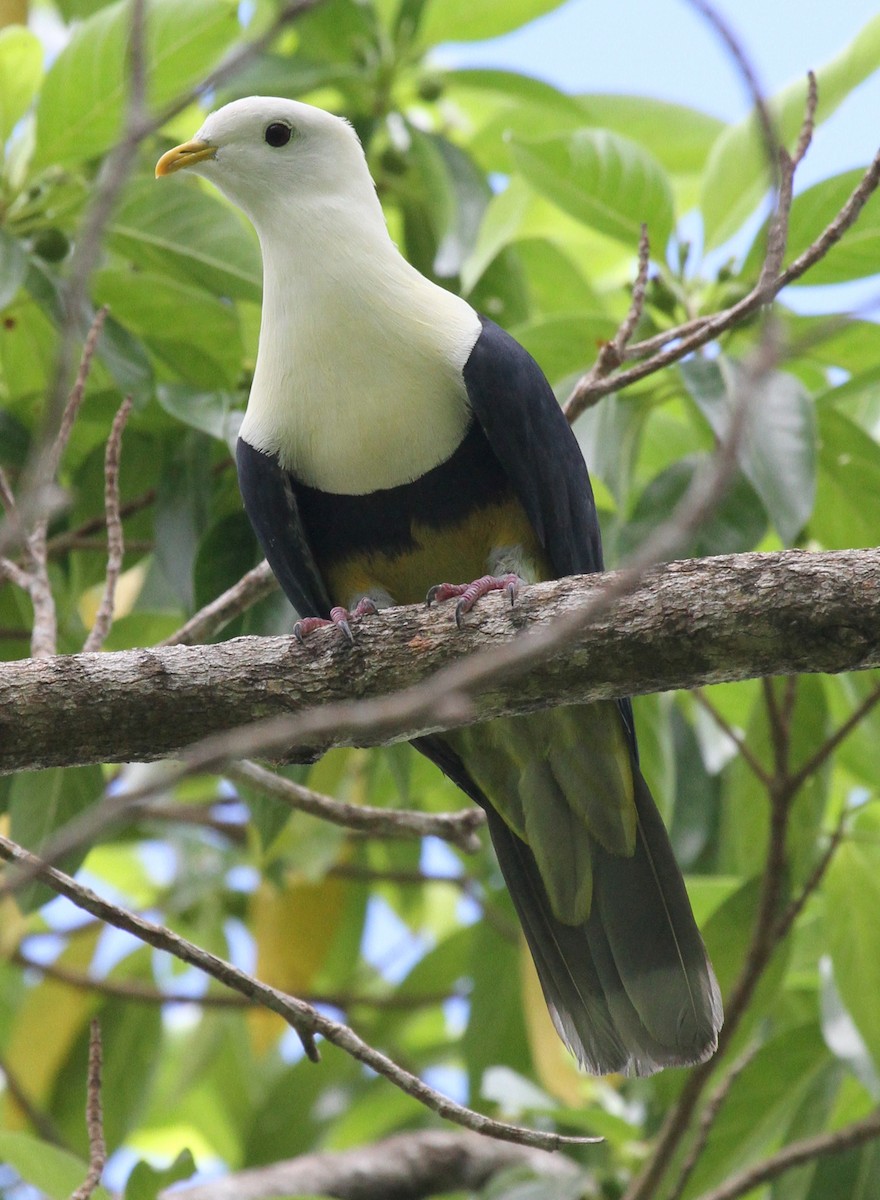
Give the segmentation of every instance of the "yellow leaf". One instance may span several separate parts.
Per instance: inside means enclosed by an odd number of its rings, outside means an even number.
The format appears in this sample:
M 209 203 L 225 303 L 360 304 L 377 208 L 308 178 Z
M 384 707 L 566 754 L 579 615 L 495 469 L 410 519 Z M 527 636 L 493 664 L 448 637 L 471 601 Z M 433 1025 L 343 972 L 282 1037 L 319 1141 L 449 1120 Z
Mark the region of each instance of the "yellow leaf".
M 588 1085 L 587 1079 L 579 1070 L 574 1059 L 563 1045 L 551 1021 L 538 977 L 524 939 L 521 939 L 520 963 L 525 1022 L 535 1070 L 539 1081 L 544 1090 L 569 1107 L 581 1107 Z
M 149 569 L 149 559 L 145 558 L 119 576 L 114 594 L 113 619 L 119 619 L 130 614 L 140 594 Z M 104 590 L 103 582 L 85 590 L 80 597 L 78 605 L 79 616 L 86 630 L 92 628 L 100 606 Z
M 251 917 L 250 927 L 257 945 L 257 975 L 263 981 L 296 997 L 308 993 L 324 964 L 345 911 L 345 882 L 331 877 L 310 883 L 291 873 L 283 889 L 264 881 L 252 896 L 250 907 Z M 281 1018 L 264 1010 L 257 1010 L 249 1014 L 251 1033 L 257 1053 L 265 1053 L 287 1026 Z
M 48 1104 L 56 1076 L 66 1062 L 75 1041 L 100 1003 L 100 996 L 45 977 L 29 991 L 15 1018 L 5 1056 L 11 1074 L 22 1082 L 29 1100 L 40 1110 Z M 96 925 L 94 929 L 71 938 L 67 947 L 57 960 L 58 965 L 84 973 L 91 964 L 101 927 Z M 2 1124 L 11 1129 L 22 1129 L 28 1121 L 6 1090 Z

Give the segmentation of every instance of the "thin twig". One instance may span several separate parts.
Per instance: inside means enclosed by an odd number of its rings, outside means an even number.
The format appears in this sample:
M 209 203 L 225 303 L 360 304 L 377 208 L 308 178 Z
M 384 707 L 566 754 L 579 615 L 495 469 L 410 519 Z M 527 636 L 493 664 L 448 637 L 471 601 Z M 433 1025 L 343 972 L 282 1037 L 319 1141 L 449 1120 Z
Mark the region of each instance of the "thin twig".
M 598 397 L 591 401 L 581 398 L 591 396 L 593 385 L 599 380 L 605 378 L 624 361 L 625 352 L 644 308 L 650 258 L 650 244 L 647 226 L 642 223 L 639 242 L 637 275 L 632 289 L 630 306 L 614 337 L 602 345 L 596 360 L 589 372 L 580 380 L 564 405 L 563 410 L 569 422 L 573 422 L 588 406 L 590 402 L 595 403 Z
M 707 712 L 718 727 L 733 744 L 740 755 L 756 777 L 765 786 L 769 785 L 770 775 L 752 752 L 744 738 L 738 732 L 726 719 L 712 702 L 702 688 L 697 688 L 692 690 L 691 694 L 695 702 Z
M 790 746 L 789 731 L 776 695 L 773 678 L 764 677 L 761 682 L 770 733 L 774 764 L 774 781 L 784 780 L 788 778 L 788 758 Z
M 63 409 L 58 430 L 52 445 L 48 463 L 50 470 L 50 479 L 54 479 L 57 473 L 84 398 L 85 389 L 97 349 L 99 338 L 109 310 L 106 305 L 98 308 L 93 317 L 84 342 L 76 377 Z
M 225 773 L 235 782 L 254 787 L 282 801 L 290 807 L 343 827 L 365 832 L 374 837 L 413 839 L 434 836 L 453 844 L 466 853 L 476 853 L 481 846 L 475 831 L 483 825 L 485 820 L 482 810 L 471 807 L 456 813 L 435 814 L 418 811 L 399 810 L 371 807 L 343 802 L 324 795 L 266 769 L 253 762 L 244 760 L 227 766 Z
M 820 769 L 841 743 L 876 705 L 880 699 L 880 683 L 875 688 L 844 722 L 822 745 L 816 753 L 791 776 L 792 785 L 797 789 L 813 774 Z
M 835 1131 L 794 1142 L 770 1157 L 730 1177 L 720 1186 L 708 1192 L 703 1193 L 699 1200 L 733 1200 L 752 1192 L 763 1184 L 799 1165 L 854 1148 L 880 1137 L 880 1110 L 876 1110 L 867 1117 Z
M 259 1000 L 236 993 L 208 993 L 197 995 L 181 992 L 169 992 L 132 980 L 98 978 L 62 967 L 58 964 L 34 961 L 19 951 L 12 956 L 15 963 L 28 971 L 33 971 L 78 991 L 86 991 L 139 1003 L 155 1005 L 192 1005 L 207 1009 L 238 1009 L 258 1006 Z M 357 1007 L 365 1007 L 385 1011 L 416 1009 L 442 1003 L 463 993 L 454 989 L 436 993 L 406 993 L 382 994 L 331 992 L 311 993 L 303 998 L 311 1005 L 326 1005 L 344 1011 Z
M 747 53 L 730 25 L 708 0 L 687 0 L 711 25 L 733 60 L 743 79 L 758 118 L 771 185 L 776 187 L 778 176 L 779 137 L 755 69 Z
M 624 357 L 635 358 L 647 353 L 650 357 L 625 371 L 594 383 L 590 389 L 585 389 L 580 401 L 586 406 L 605 395 L 621 390 L 683 358 L 741 323 L 775 298 L 782 289 L 799 278 L 824 257 L 856 221 L 867 201 L 880 184 L 880 151 L 878 151 L 859 183 L 839 212 L 815 241 L 771 281 L 759 282 L 748 294 L 731 307 L 706 317 L 688 321 L 684 324 L 629 347 Z
M 811 144 L 818 101 L 818 93 L 815 73 L 809 70 L 807 96 L 803 121 L 794 153 L 790 155 L 784 146 L 779 146 L 780 177 L 775 209 L 768 228 L 767 248 L 758 286 L 765 285 L 776 277 L 782 266 L 787 245 L 791 206 L 793 201 L 795 173 Z
M 101 649 L 110 630 L 113 618 L 116 585 L 122 569 L 124 554 L 124 537 L 119 505 L 119 464 L 123 432 L 132 408 L 132 398 L 127 396 L 118 409 L 105 447 L 105 506 L 108 556 L 103 594 L 92 628 L 83 646 L 83 652 L 95 652 Z
M 206 641 L 249 608 L 278 590 L 279 585 L 266 560 L 248 572 L 235 584 L 196 613 L 180 628 L 160 642 L 159 646 L 191 645 Z
M 37 1107 L 28 1094 L 21 1080 L 5 1059 L 0 1056 L 0 1074 L 3 1078 L 5 1090 L 8 1097 L 41 1138 L 52 1145 L 65 1146 L 64 1138 L 50 1117 Z
M 760 1047 L 759 1043 L 754 1043 L 746 1049 L 730 1067 L 717 1087 L 707 1101 L 700 1119 L 697 1135 L 680 1170 L 679 1176 L 665 1200 L 680 1200 L 690 1177 L 706 1146 L 713 1126 L 737 1079 L 754 1058 Z
M 775 942 L 780 943 L 785 939 L 810 897 L 818 888 L 844 836 L 848 814 L 845 809 L 840 817 L 827 847 L 797 896 L 791 900 L 779 918 L 774 934 Z
M 100 1025 L 98 1019 L 93 1019 L 90 1024 L 86 1117 L 90 1152 L 89 1159 L 89 1169 L 85 1182 L 70 1195 L 70 1200 L 89 1200 L 100 1182 L 107 1159 L 106 1145 L 104 1136 L 101 1094 L 102 1048 Z
M 309 1057 L 317 1059 L 316 1036 L 321 1036 L 384 1078 L 439 1116 L 461 1126 L 500 1140 L 552 1150 L 565 1145 L 584 1145 L 601 1139 L 567 1136 L 534 1130 L 493 1120 L 450 1100 L 361 1039 L 351 1028 L 330 1018 L 301 1000 L 284 994 L 169 930 L 108 902 L 64 873 L 46 865 L 19 845 L 0 835 L 0 857 L 36 874 L 58 894 L 65 896 L 81 909 L 157 948 L 168 952 L 243 995 L 255 999 L 267 1009 L 280 1015 L 299 1036 Z

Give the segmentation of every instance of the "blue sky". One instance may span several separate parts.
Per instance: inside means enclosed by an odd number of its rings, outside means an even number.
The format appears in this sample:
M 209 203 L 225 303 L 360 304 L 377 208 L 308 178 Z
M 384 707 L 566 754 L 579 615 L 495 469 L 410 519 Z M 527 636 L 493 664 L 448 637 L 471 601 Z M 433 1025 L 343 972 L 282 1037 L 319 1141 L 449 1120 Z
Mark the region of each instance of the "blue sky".
M 744 115 L 748 103 L 742 80 L 707 22 L 684 0 L 571 0 L 558 10 L 509 35 L 487 43 L 460 44 L 444 49 L 443 60 L 457 64 L 505 67 L 536 75 L 568 91 L 611 91 L 643 94 L 692 105 L 730 121 Z M 786 0 L 719 0 L 717 5 L 744 45 L 767 93 L 819 66 L 840 51 L 880 9 L 879 0 L 817 0 L 814 4 Z M 801 174 L 801 186 L 838 171 L 866 164 L 880 143 L 880 76 L 864 83 L 820 130 Z

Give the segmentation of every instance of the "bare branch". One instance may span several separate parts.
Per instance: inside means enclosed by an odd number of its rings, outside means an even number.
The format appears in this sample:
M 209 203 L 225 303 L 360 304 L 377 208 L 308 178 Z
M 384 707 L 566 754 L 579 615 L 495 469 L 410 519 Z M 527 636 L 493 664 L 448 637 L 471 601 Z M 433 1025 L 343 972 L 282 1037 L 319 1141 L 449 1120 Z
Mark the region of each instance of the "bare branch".
M 108 311 L 107 306 L 102 306 L 95 313 L 90 325 L 83 347 L 75 381 L 64 406 L 58 430 L 52 445 L 48 463 L 51 480 L 56 476 L 84 397 L 85 389 L 100 336 Z
M 476 853 L 481 846 L 475 831 L 484 824 L 484 816 L 481 810 L 471 807 L 458 813 L 440 814 L 379 808 L 347 803 L 323 795 L 244 759 L 227 767 L 225 772 L 233 781 L 257 788 L 281 800 L 290 807 L 343 827 L 364 832 L 373 837 L 416 839 L 431 836 L 450 842 L 466 853 Z
M 870 1116 L 835 1131 L 794 1142 L 765 1160 L 730 1177 L 719 1187 L 703 1194 L 698 1200 L 732 1200 L 745 1195 L 796 1166 L 830 1155 L 854 1148 L 880 1137 L 880 1110 L 875 1110 Z
M 99 1021 L 93 1018 L 90 1025 L 86 1115 L 90 1152 L 89 1169 L 85 1182 L 71 1194 L 70 1200 L 89 1200 L 98 1186 L 107 1160 L 107 1154 L 103 1128 L 103 1117 L 101 1097 L 102 1047 Z
M 780 180 L 775 210 L 768 229 L 766 253 L 758 284 L 759 288 L 768 284 L 777 276 L 782 266 L 787 244 L 789 219 L 793 197 L 795 172 L 811 144 L 818 96 L 815 74 L 811 70 L 808 74 L 808 90 L 803 122 L 794 153 L 790 155 L 783 145 L 779 147 L 780 169 Z
M 637 275 L 632 290 L 630 307 L 614 338 L 603 344 L 592 368 L 577 384 L 563 407 L 563 411 L 570 422 L 574 422 L 589 405 L 600 398 L 593 393 L 593 386 L 597 381 L 606 377 L 624 361 L 626 349 L 644 309 L 650 259 L 650 245 L 647 226 L 642 224 L 639 242 Z
M 435 1130 L 420 1130 L 401 1133 L 372 1144 L 341 1151 L 324 1151 L 231 1174 L 226 1177 L 160 1194 L 160 1200 L 263 1200 L 280 1195 L 331 1195 L 339 1200 L 391 1200 L 416 1200 L 441 1193 L 481 1190 L 495 1174 L 516 1166 L 529 1168 L 544 1181 L 576 1178 L 579 1169 L 568 1159 L 539 1150 L 492 1142 L 474 1135 Z
M 845 810 L 841 815 L 824 853 L 816 864 L 800 892 L 789 904 L 780 917 L 774 935 L 778 944 L 786 937 L 812 894 L 817 890 L 844 836 L 848 814 Z
M 94 652 L 100 650 L 109 632 L 113 618 L 116 585 L 122 568 L 124 556 L 124 537 L 120 513 L 119 492 L 119 462 L 123 432 L 132 408 L 131 396 L 124 399 L 114 419 L 105 450 L 105 504 L 108 557 L 103 595 L 91 630 L 83 646 L 83 652 Z
M 331 1019 L 302 1000 L 286 995 L 167 929 L 108 902 L 64 873 L 46 865 L 39 859 L 5 837 L 0 836 L 0 857 L 37 876 L 59 894 L 67 897 L 73 904 L 117 928 L 125 930 L 146 943 L 171 954 L 282 1017 L 299 1036 L 309 1057 L 315 1060 L 318 1053 L 313 1039 L 319 1035 L 388 1080 L 395 1086 L 444 1119 L 489 1137 L 553 1151 L 564 1145 L 584 1145 L 601 1139 L 563 1136 L 493 1120 L 448 1099 L 362 1040 L 350 1027 Z
M 55 604 L 48 573 L 46 542 L 46 521 L 41 519 L 34 530 L 26 537 L 25 548 L 29 564 L 29 576 L 28 591 L 33 608 L 33 622 L 31 636 L 31 653 L 33 658 L 47 658 L 56 654 L 57 640 L 57 617 Z

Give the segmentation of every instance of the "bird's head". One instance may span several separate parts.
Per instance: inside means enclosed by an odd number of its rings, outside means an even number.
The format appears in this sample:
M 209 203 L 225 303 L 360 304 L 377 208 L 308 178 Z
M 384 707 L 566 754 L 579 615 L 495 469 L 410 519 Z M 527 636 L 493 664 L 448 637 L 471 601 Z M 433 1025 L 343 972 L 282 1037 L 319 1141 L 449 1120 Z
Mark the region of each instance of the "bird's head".
M 230 103 L 209 115 L 193 139 L 165 152 L 156 165 L 156 177 L 163 177 L 185 168 L 208 179 L 249 216 L 257 228 L 278 217 L 280 208 L 296 211 L 315 202 L 321 206 L 349 199 L 361 188 L 374 192 L 363 151 L 352 126 L 344 119 L 307 104 L 283 98 L 251 97 Z

